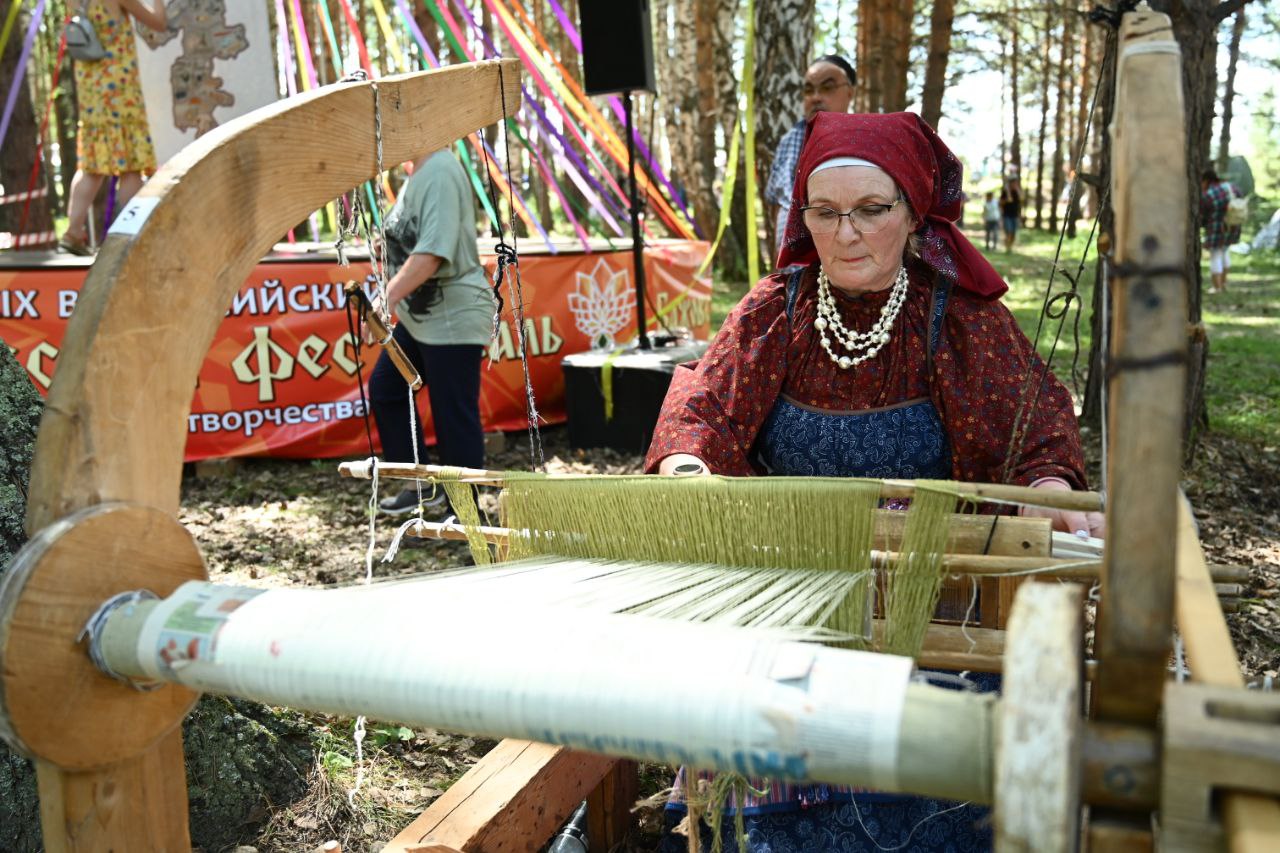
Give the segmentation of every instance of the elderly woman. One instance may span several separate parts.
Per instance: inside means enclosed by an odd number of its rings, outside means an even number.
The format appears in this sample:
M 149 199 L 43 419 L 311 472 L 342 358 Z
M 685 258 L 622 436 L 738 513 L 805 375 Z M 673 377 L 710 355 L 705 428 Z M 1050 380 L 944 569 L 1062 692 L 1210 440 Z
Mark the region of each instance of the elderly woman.
M 798 272 L 763 279 L 735 308 L 696 369 L 680 369 L 666 399 L 647 458 L 647 470 L 667 474 L 859 476 L 1001 482 L 1058 490 L 1086 488 L 1078 430 L 1069 393 L 1051 374 L 1041 379 L 1042 363 L 999 298 L 1008 286 L 953 224 L 961 198 L 962 166 L 926 123 L 911 113 L 872 115 L 819 113 L 809 122 L 779 266 L 804 265 Z M 774 853 L 802 849 L 860 850 L 909 844 L 911 849 L 985 850 L 991 841 L 983 809 L 915 798 L 852 792 L 828 786 L 774 786 L 745 804 L 752 847 Z M 1060 530 L 1099 533 L 1102 517 L 1071 512 L 1039 511 Z

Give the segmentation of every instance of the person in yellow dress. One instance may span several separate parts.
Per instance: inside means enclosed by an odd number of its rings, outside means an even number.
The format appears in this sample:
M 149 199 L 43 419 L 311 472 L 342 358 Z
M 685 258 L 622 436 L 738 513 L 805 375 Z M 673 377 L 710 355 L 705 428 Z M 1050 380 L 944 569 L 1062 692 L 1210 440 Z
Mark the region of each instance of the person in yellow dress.
M 120 210 L 142 185 L 143 175 L 155 171 L 156 161 L 141 89 L 132 20 L 159 31 L 168 27 L 164 0 L 90 0 L 76 5 L 91 23 L 107 54 L 100 60 L 75 62 L 75 77 L 79 110 L 77 137 L 78 168 L 72 179 L 68 209 L 68 227 L 59 241 L 59 247 L 74 254 L 91 254 L 87 236 L 87 217 L 106 176 L 118 176 L 116 211 Z

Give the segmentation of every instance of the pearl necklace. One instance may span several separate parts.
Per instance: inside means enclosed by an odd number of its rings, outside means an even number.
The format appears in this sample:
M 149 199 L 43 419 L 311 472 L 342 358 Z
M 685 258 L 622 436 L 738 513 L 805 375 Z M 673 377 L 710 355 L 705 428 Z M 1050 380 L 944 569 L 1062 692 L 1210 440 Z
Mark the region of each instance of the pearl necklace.
M 825 270 L 819 269 L 817 313 L 813 326 L 819 333 L 821 345 L 836 364 L 842 369 L 846 369 L 876 356 L 880 350 L 890 339 L 890 330 L 895 323 L 905 298 L 908 282 L 908 276 L 905 267 L 900 267 L 887 302 L 881 310 L 879 319 L 868 332 L 858 332 L 846 328 L 840 317 Z M 844 348 L 855 355 L 837 355 L 827 335 L 828 329 Z

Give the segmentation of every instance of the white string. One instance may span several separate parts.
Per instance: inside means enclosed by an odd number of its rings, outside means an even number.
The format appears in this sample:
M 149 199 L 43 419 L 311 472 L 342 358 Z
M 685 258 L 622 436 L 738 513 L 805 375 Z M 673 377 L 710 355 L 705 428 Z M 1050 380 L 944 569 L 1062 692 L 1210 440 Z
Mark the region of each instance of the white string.
M 968 630 L 969 623 L 978 598 L 979 585 L 976 576 L 970 576 L 971 586 L 971 594 L 969 602 L 961 624 L 961 632 L 963 636 L 969 644 L 967 652 L 972 653 L 977 644 L 976 640 L 969 635 Z
M 418 526 L 421 520 L 420 516 L 410 519 L 402 524 L 394 535 L 386 553 L 380 562 L 387 563 L 392 562 L 398 553 L 403 538 L 409 530 Z
M 371 457 L 363 464 L 370 473 L 372 486 L 368 505 L 369 527 L 369 540 L 365 558 L 365 584 L 371 583 L 373 578 L 373 563 L 376 544 L 376 519 L 378 508 L 378 461 L 376 457 Z
M 373 562 L 376 545 L 376 519 L 378 508 L 378 478 L 377 457 L 370 457 L 365 464 L 370 472 L 371 492 L 368 505 L 369 527 L 369 541 L 365 557 L 366 571 L 364 581 L 365 586 L 371 584 L 373 579 Z M 364 774 L 362 744 L 365 734 L 365 717 L 357 716 L 353 735 L 356 751 L 356 779 L 352 788 L 347 791 L 348 803 L 354 807 L 354 798 L 362 786 Z
M 411 441 L 413 452 L 413 461 L 415 466 L 420 464 L 418 449 L 418 443 L 415 393 L 413 388 L 409 385 L 408 392 Z M 422 480 L 415 480 L 417 498 L 416 519 L 420 521 L 423 517 Z
M 945 814 L 967 807 L 970 803 L 964 802 L 952 807 L 934 813 L 925 817 L 913 826 L 905 841 L 898 846 L 890 847 L 882 846 L 874 837 L 864 822 L 855 798 L 849 800 L 853 807 L 857 821 L 869 840 L 878 850 L 890 853 L 906 849 L 917 831 L 926 823 Z

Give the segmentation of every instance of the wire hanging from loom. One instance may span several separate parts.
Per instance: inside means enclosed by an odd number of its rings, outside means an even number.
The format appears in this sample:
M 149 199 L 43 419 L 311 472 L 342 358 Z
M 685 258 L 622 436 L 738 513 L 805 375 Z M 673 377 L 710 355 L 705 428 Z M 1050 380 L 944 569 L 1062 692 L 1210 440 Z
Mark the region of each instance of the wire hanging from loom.
M 545 469 L 545 461 L 538 422 L 539 418 L 529 366 L 522 286 L 520 274 L 515 206 L 508 198 L 509 225 L 511 232 L 511 244 L 507 243 L 503 226 L 498 194 L 496 190 L 487 146 L 481 138 L 481 149 L 484 155 L 490 202 L 497 214 L 494 218 L 498 232 L 498 242 L 494 249 L 497 257 L 493 288 L 496 300 L 493 335 L 497 335 L 503 303 L 501 288 L 503 281 L 507 282 L 511 303 L 511 309 L 525 385 L 526 408 L 532 465 L 537 470 Z M 499 56 L 498 72 L 502 114 L 502 137 L 508 176 L 511 172 L 511 156 L 507 123 L 510 119 L 506 102 L 504 74 Z

